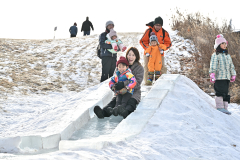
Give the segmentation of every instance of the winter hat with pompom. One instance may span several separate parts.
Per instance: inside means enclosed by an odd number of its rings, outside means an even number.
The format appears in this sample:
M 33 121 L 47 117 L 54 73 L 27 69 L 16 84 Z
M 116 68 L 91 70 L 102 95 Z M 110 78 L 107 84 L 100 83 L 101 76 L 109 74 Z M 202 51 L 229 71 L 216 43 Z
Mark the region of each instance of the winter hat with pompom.
M 129 63 L 125 57 L 121 56 L 117 62 L 116 65 L 117 67 L 119 63 L 122 63 L 127 65 L 128 67 L 129 65 Z
M 158 45 L 159 44 L 158 39 L 154 32 L 151 32 L 150 37 L 150 43 L 153 41 L 157 41 Z
M 220 34 L 216 36 L 215 42 L 214 49 L 218 49 L 217 48 L 221 43 L 225 42 L 227 45 L 228 43 L 225 38 L 224 38 L 222 34 Z

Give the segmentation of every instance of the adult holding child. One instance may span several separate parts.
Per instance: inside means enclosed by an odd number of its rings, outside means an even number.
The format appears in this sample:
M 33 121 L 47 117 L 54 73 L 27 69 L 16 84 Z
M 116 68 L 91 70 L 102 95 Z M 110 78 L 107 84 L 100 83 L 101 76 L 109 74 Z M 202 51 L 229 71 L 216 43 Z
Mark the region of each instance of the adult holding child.
M 155 19 L 155 20 L 145 25 L 149 27 L 145 32 L 139 42 L 140 44 L 144 49 L 145 51 L 148 47 L 149 49 L 150 39 L 151 33 L 154 32 L 154 33 L 157 37 L 159 45 L 160 44 L 166 45 L 165 46 L 166 50 L 167 50 L 172 46 L 170 38 L 168 32 L 166 31 L 162 28 L 163 24 L 163 20 L 160 16 L 156 18 Z M 148 71 L 148 63 L 149 59 L 145 54 L 144 57 L 144 78 L 145 84 L 147 84 L 148 74 L 152 74 L 150 73 Z M 164 62 L 164 51 L 162 55 L 162 67 L 161 71 L 158 76 L 159 76 L 162 74 L 167 72 L 167 69 Z M 152 76 L 154 75 L 150 75 Z
M 143 78 L 144 70 L 142 66 L 139 61 L 140 59 L 140 57 L 138 49 L 134 47 L 130 47 L 127 51 L 126 54 L 126 58 L 129 64 L 129 67 L 136 80 L 136 84 L 134 88 L 134 91 L 131 98 L 127 101 L 127 103 L 125 107 L 121 107 L 117 109 L 117 113 L 118 114 L 114 113 L 116 117 L 117 114 L 122 116 L 125 118 L 136 109 L 137 104 L 140 102 L 141 98 L 141 85 Z M 98 118 L 110 117 L 113 113 L 113 110 L 116 106 L 116 97 L 114 96 L 112 100 L 102 109 L 98 106 L 95 106 L 94 111 Z M 115 84 L 115 89 L 117 90 L 121 90 L 125 88 L 127 89 L 129 84 L 131 82 L 127 81 L 123 81 L 125 82 L 119 82 Z
M 106 44 L 106 40 L 108 40 L 107 35 L 114 27 L 114 25 L 113 21 L 107 21 L 106 24 L 106 28 L 105 32 L 102 33 L 99 38 L 99 42 L 100 46 L 102 63 L 102 73 L 100 82 L 102 82 L 109 78 L 113 76 L 114 71 L 116 67 L 117 58 L 117 54 L 115 53 L 110 52 L 110 49 L 113 49 L 111 44 L 107 43 Z

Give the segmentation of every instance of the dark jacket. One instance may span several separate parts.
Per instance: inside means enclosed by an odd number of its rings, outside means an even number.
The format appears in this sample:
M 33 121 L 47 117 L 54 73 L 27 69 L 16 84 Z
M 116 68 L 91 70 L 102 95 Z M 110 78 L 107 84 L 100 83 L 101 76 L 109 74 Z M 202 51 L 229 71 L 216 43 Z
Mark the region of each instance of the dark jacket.
M 87 20 L 83 22 L 82 25 L 81 32 L 84 31 L 90 31 L 90 27 L 91 27 L 93 31 L 94 29 L 92 23 L 88 20 Z
M 77 35 L 78 29 L 75 25 L 74 25 L 70 27 L 69 31 L 71 35 Z
M 105 56 L 110 57 L 117 57 L 117 54 L 114 54 L 107 50 L 108 49 L 112 49 L 112 45 L 110 44 L 106 44 L 105 42 L 107 39 L 106 35 L 108 34 L 106 31 L 102 33 L 99 37 L 99 42 L 101 50 L 101 57 L 107 57 Z

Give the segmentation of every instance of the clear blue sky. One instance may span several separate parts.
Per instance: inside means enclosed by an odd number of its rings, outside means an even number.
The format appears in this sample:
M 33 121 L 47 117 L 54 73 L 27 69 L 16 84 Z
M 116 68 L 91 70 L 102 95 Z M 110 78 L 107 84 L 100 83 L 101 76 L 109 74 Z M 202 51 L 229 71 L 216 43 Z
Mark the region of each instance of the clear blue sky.
M 232 22 L 236 29 L 240 29 L 240 21 L 238 17 L 238 5 L 236 4 L 237 0 L 230 0 L 226 1 L 220 0 L 204 0 L 200 1 L 184 0 L 170 0 L 166 1 L 154 0 L 147 1 L 131 0 L 112 1 L 108 0 L 58 0 L 0 0 L 0 17 L 1 21 L 0 28 L 0 38 L 35 39 L 51 39 L 54 35 L 54 27 L 57 25 L 58 29 L 56 32 L 56 38 L 69 38 L 69 28 L 75 22 L 77 22 L 79 30 L 78 36 L 83 36 L 80 31 L 83 20 L 84 21 L 88 15 L 90 20 L 93 24 L 95 29 L 91 34 L 98 34 L 104 31 L 106 21 L 111 20 L 115 22 L 115 30 L 118 32 L 144 32 L 146 28 L 145 24 L 155 19 L 155 17 L 160 16 L 164 19 L 164 23 L 163 27 L 168 31 L 170 28 L 169 23 L 170 23 L 169 19 L 174 14 L 174 10 L 177 6 L 181 10 L 189 13 L 198 11 L 204 15 L 208 15 L 213 19 L 217 18 L 219 22 L 224 19 L 228 20 L 232 19 Z

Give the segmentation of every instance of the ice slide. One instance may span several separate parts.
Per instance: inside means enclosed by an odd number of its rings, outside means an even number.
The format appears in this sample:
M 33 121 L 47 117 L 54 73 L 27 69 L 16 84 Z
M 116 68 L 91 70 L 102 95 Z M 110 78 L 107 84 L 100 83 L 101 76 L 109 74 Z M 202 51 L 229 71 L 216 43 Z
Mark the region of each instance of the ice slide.
M 100 149 L 106 146 L 110 143 L 116 143 L 130 138 L 140 133 L 148 121 L 159 107 L 162 101 L 167 94 L 173 87 L 175 82 L 180 75 L 176 74 L 163 74 L 155 83 L 152 87 L 146 86 L 142 86 L 142 100 L 135 111 L 124 120 L 120 117 L 112 117 L 101 120 L 97 119 L 93 112 L 94 105 L 105 106 L 110 101 L 113 95 L 110 89 L 109 91 L 107 80 L 101 84 L 98 89 L 85 98 L 79 105 L 84 105 L 84 111 L 82 107 L 76 109 L 73 115 L 68 115 L 72 117 L 72 121 L 66 124 L 66 123 L 59 122 L 60 128 L 50 133 L 41 133 L 38 135 L 32 135 L 13 137 L 0 138 L 0 152 L 10 152 L 17 153 L 26 148 L 30 148 L 36 150 L 36 153 L 40 153 L 58 150 L 64 150 L 80 148 Z

